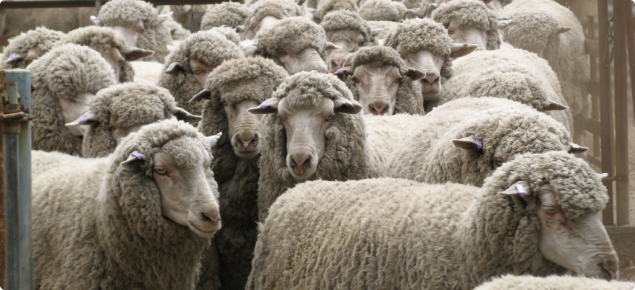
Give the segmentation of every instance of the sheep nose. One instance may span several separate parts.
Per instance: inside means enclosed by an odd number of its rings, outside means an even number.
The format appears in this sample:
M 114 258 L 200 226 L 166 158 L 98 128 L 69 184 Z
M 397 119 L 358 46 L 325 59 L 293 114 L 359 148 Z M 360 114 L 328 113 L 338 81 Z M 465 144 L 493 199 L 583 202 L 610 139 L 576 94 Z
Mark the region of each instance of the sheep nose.
M 242 144 L 245 148 L 251 146 L 249 145 L 254 145 L 257 143 L 258 139 L 258 135 L 256 134 L 239 134 L 237 137 L 240 142 L 238 145 Z
M 214 211 L 207 213 L 203 213 L 203 220 L 211 222 L 213 225 L 217 225 L 221 220 L 220 216 L 218 212 L 219 211 Z
M 434 83 L 438 78 L 438 77 L 434 75 L 431 75 L 427 76 L 423 79 L 430 83 Z
M 371 104 L 370 103 L 369 108 L 370 110 L 373 115 L 384 115 L 387 111 L 386 109 L 388 106 L 389 105 L 383 102 L 375 102 Z
M 331 63 L 331 67 L 332 65 L 331 71 L 334 72 L 342 68 L 342 66 L 344 62 L 344 60 L 332 60 Z
M 302 169 L 310 167 L 310 155 L 306 154 L 299 154 L 291 156 L 291 166 L 292 168 L 301 167 L 298 169 Z
M 607 272 L 611 279 L 618 279 L 619 263 L 616 256 L 614 255 L 610 255 L 603 260 L 601 264 L 601 267 Z

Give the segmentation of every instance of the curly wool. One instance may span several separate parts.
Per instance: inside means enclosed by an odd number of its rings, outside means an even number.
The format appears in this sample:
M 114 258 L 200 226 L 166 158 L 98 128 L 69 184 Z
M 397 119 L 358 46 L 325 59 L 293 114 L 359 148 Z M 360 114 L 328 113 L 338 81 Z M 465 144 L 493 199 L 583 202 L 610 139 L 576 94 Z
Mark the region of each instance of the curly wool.
M 201 21 L 201 30 L 208 30 L 214 27 L 227 26 L 231 28 L 234 28 L 239 25 L 243 25 L 251 13 L 249 8 L 242 4 L 234 2 L 224 2 L 213 6 L 206 12 Z
M 106 158 L 86 159 L 68 156 L 64 165 L 33 177 L 33 224 L 34 284 L 37 289 L 131 289 L 141 287 L 151 289 L 193 289 L 199 270 L 201 252 L 210 240 L 198 237 L 188 228 L 163 217 L 159 190 L 152 179 L 153 165 L 153 150 L 160 148 L 178 156 L 179 163 L 192 164 L 203 158 L 203 154 L 211 154 L 203 135 L 190 125 L 172 120 L 168 120 L 147 126 L 125 138 L 114 154 Z M 129 167 L 120 165 L 134 150 L 145 156 L 143 164 Z M 210 171 L 207 181 L 216 194 L 216 184 Z M 44 154 L 58 154 L 34 151 L 34 161 Z M 66 243 L 54 242 L 65 239 Z
M 162 25 L 169 31 L 172 40 L 181 40 L 185 39 L 193 33 L 187 29 L 183 28 L 179 23 L 173 20 L 169 19 L 162 21 Z
M 570 133 L 556 120 L 527 106 L 510 100 L 495 98 L 482 98 L 468 99 L 464 98 L 453 101 L 436 108 L 414 126 L 404 137 L 389 159 L 386 175 L 390 177 L 411 179 L 419 182 L 436 183 L 453 182 L 478 186 L 482 186 L 484 179 L 492 173 L 494 154 L 499 147 L 501 155 L 508 161 L 523 153 L 539 153 L 551 151 L 569 151 Z M 474 134 L 482 140 L 482 150 L 467 151 L 453 145 L 452 140 L 467 137 Z
M 380 33 L 375 36 L 376 39 L 384 39 L 389 35 L 401 25 L 401 23 L 394 22 L 388 21 L 367 21 L 367 23 L 371 28 L 372 29 L 380 29 Z
M 207 5 L 192 5 L 191 10 L 186 13 L 179 13 L 177 9 L 172 8 L 173 13 L 172 18 L 184 28 L 188 30 L 192 33 L 195 33 L 201 30 L 201 24 L 203 16 L 207 13 Z M 171 7 L 175 7 L 172 4 Z
M 103 56 L 109 56 L 111 53 L 113 48 L 118 50 L 120 53 L 126 45 L 124 38 L 116 34 L 111 28 L 94 26 L 88 26 L 71 31 L 60 39 L 60 41 L 55 44 L 56 46 L 68 43 L 72 43 L 89 47 L 98 52 Z M 118 82 L 132 82 L 134 79 L 134 70 L 128 62 L 124 60 L 124 64 L 122 68 Z
M 542 58 L 546 59 L 555 73 L 562 89 L 562 93 L 570 107 L 574 120 L 576 141 L 581 142 L 586 125 L 586 120 L 590 117 L 591 105 L 591 99 L 588 89 L 588 83 L 590 79 L 589 57 L 585 50 L 585 35 L 582 27 L 576 16 L 567 8 L 552 1 L 530 0 L 523 0 L 518 3 L 513 2 L 504 8 L 499 14 L 503 17 L 514 19 L 502 32 L 505 41 L 517 48 L 525 49 L 537 53 L 542 52 Z M 568 27 L 572 30 L 562 33 L 553 33 L 563 27 Z M 538 44 L 543 45 L 542 47 L 537 47 Z
M 244 23 L 245 25 L 245 30 L 242 35 L 243 39 L 254 39 L 256 36 L 255 23 L 260 21 L 265 17 L 270 16 L 278 19 L 282 19 L 290 17 L 303 17 L 305 13 L 303 8 L 298 5 L 294 0 L 261 0 L 251 6 L 251 13 Z
M 366 20 L 373 21 L 386 21 L 401 22 L 403 19 L 407 9 L 402 3 L 388 0 L 367 0 L 360 6 L 359 13 L 362 18 Z
M 366 21 L 361 18 L 358 13 L 345 10 L 337 10 L 339 11 L 334 11 L 325 16 L 320 24 L 320 26 L 324 29 L 327 41 L 336 42 L 340 41 L 347 42 L 353 41 L 357 35 L 361 34 L 364 40 L 358 44 L 361 47 L 378 45 L 378 42 L 372 34 L 372 30 Z
M 58 151 L 73 155 L 81 155 L 82 138 L 74 135 L 65 127 L 65 123 L 62 117 L 62 109 L 58 99 L 73 100 L 77 94 L 84 93 L 96 94 L 100 90 L 115 84 L 116 82 L 113 70 L 98 52 L 86 47 L 73 44 L 67 44 L 54 48 L 27 67 L 31 72 L 32 85 L 33 145 L 33 150 Z
M 491 278 L 510 273 L 518 275 L 527 274 L 541 276 L 563 273 L 565 269 L 543 257 L 538 246 L 540 223 L 534 207 L 528 207 L 518 198 L 499 194 L 520 180 L 527 181 L 535 191 L 540 184 L 550 183 L 556 190 L 558 203 L 562 203 L 564 212 L 580 214 L 596 214 L 605 207 L 608 196 L 599 176 L 582 160 L 564 152 L 550 152 L 542 154 L 525 154 L 504 165 L 485 181 L 483 188 L 449 183 L 434 185 L 422 184 L 407 180 L 386 178 L 343 182 L 315 181 L 296 186 L 278 199 L 271 207 L 270 214 L 261 230 L 256 247 L 253 269 L 247 289 L 327 289 L 332 288 L 361 289 L 471 289 Z
M 397 93 L 394 114 L 404 114 L 425 115 L 424 102 L 421 90 L 412 80 L 405 75 L 407 71 L 406 65 L 397 52 L 393 48 L 382 46 L 375 46 L 371 47 L 363 47 L 345 61 L 344 66 L 352 67 L 352 72 L 358 67 L 363 65 L 369 67 L 381 67 L 392 66 L 397 68 L 401 77 Z M 353 94 L 355 100 L 359 100 L 359 93 L 353 81 L 353 76 L 349 74 L 344 81 Z
M 466 26 L 478 28 L 486 31 L 487 37 L 486 50 L 492 50 L 500 48 L 501 42 L 498 30 L 498 18 L 495 12 L 488 8 L 482 1 L 476 0 L 453 0 L 443 4 L 433 11 L 432 18 L 436 21 L 443 24 L 447 28 L 453 19 L 457 20 L 460 26 Z
M 231 142 L 232 134 L 228 127 L 228 120 L 222 101 L 232 105 L 245 100 L 253 100 L 260 103 L 269 97 L 288 74 L 285 69 L 277 65 L 271 60 L 258 57 L 228 60 L 209 74 L 205 86 L 211 93 L 211 100 L 204 102 L 203 119 L 198 125 L 199 131 L 208 136 L 223 132 L 221 137 L 211 151 L 217 157 L 212 166 L 219 189 L 219 198 L 220 214 L 223 220 L 223 227 L 216 234 L 214 239 L 218 249 L 221 261 L 220 274 L 222 285 L 228 289 L 243 289 L 251 269 L 251 262 L 257 235 L 256 222 L 258 218 L 258 180 L 260 173 L 258 166 L 259 156 L 248 160 L 241 159 L 236 155 Z M 202 272 L 209 271 L 203 266 Z
M 145 125 L 171 118 L 177 104 L 169 91 L 151 84 L 129 83 L 117 85 L 101 90 L 90 103 L 90 111 L 95 118 L 96 124 L 88 127 L 84 134 L 82 149 L 82 156 L 87 158 L 104 157 L 114 152 L 117 142 L 110 130 L 111 118 L 115 117 L 117 126 L 123 128 L 128 128 Z
M 6 69 L 25 68 L 27 65 L 25 59 L 15 64 L 7 64 L 4 62 L 14 54 L 22 57 L 26 57 L 30 49 L 34 49 L 38 56 L 42 56 L 52 48 L 56 42 L 60 40 L 64 36 L 63 32 L 48 29 L 44 27 L 38 27 L 38 28 L 24 32 L 8 40 L 8 45 L 5 47 L 0 59 L 0 69 Z
M 321 0 L 316 10 L 313 14 L 313 19 L 319 24 L 325 16 L 331 12 L 343 10 L 358 13 L 359 9 L 355 0 Z
M 337 114 L 325 132 L 325 143 L 324 156 L 320 159 L 316 172 L 308 179 L 339 180 L 348 180 L 369 178 L 379 174 L 372 171 L 366 143 L 366 130 L 361 114 Z M 267 215 L 270 206 L 287 188 L 291 188 L 298 183 L 288 170 L 285 160 L 286 152 L 286 134 L 283 124 L 276 114 L 267 114 L 261 121 L 262 134 L 259 187 L 258 198 L 259 220 L 263 222 Z M 290 106 L 316 106 L 324 98 L 343 98 L 349 100 L 354 100 L 352 94 L 344 84 L 333 75 L 320 74 L 316 72 L 300 72 L 288 78 L 281 84 L 272 96 L 278 98 L 288 98 Z
M 506 275 L 499 278 L 496 278 L 477 287 L 474 290 L 536 290 L 549 290 L 553 289 L 564 290 L 631 290 L 635 288 L 635 283 L 631 282 L 613 281 L 607 281 L 598 279 L 582 277 L 564 276 L 553 276 L 543 277 Z
M 137 47 L 154 51 L 154 55 L 146 59 L 152 61 L 163 62 L 169 52 L 167 46 L 172 44 L 172 39 L 170 33 L 167 28 L 163 26 L 158 17 L 156 9 L 149 3 L 139 0 L 114 0 L 108 2 L 101 7 L 98 16 L 100 26 L 115 27 L 113 26 L 135 27 L 141 20 L 145 26 L 144 32 L 140 34 L 137 43 Z
M 216 67 L 227 60 L 244 57 L 241 49 L 234 43 L 229 40 L 223 35 L 217 32 L 211 31 L 199 31 L 181 42 L 179 46 L 170 53 L 166 58 L 164 68 L 164 72 L 172 63 L 177 63 L 183 69 L 173 74 L 162 73 L 159 80 L 159 86 L 167 88 L 174 97 L 179 107 L 183 108 L 189 112 L 195 114 L 200 114 L 202 110 L 202 104 L 197 104 L 189 103 L 189 100 L 196 94 L 202 90 L 202 86 L 194 77 L 189 64 L 191 59 L 195 59 L 211 67 Z
M 229 40 L 237 45 L 240 45 L 240 36 L 234 29 L 227 26 L 218 26 L 220 27 L 215 27 L 208 29 L 208 30 L 217 32 L 223 35 Z
M 482 96 L 504 98 L 520 102 L 533 107 L 542 112 L 542 105 L 547 99 L 563 105 L 569 105 L 563 96 L 555 73 L 550 67 L 548 62 L 534 54 L 521 49 L 509 48 L 504 48 L 496 51 L 476 51 L 468 55 L 455 60 L 453 64 L 454 73 L 452 78 L 447 81 L 443 89 L 443 97 L 438 103 L 443 104 L 459 98 L 463 98 L 467 96 L 478 97 Z M 573 118 L 570 110 L 544 112 L 562 123 L 569 132 L 573 133 Z M 430 104 L 432 108 L 438 104 Z
M 277 56 L 280 49 L 284 49 L 292 53 L 297 53 L 308 47 L 315 48 L 319 54 L 323 56 L 326 43 L 326 38 L 324 29 L 317 24 L 303 17 L 290 17 L 278 21 L 275 25 L 259 34 L 257 40 L 258 40 L 257 47 L 255 54 L 268 58 L 273 59 L 277 64 L 282 65 Z

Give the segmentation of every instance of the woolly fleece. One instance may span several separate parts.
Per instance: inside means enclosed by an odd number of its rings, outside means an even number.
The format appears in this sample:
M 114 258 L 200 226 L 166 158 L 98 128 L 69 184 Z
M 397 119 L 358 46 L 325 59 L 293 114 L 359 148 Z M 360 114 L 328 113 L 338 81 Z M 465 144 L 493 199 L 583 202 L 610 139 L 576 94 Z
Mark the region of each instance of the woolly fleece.
M 115 117 L 117 126 L 121 128 L 128 128 L 145 125 L 171 118 L 176 107 L 176 103 L 169 91 L 151 84 L 133 83 L 128 83 L 111 86 L 98 92 L 90 104 L 90 111 L 95 117 L 96 124 L 88 126 L 84 134 L 82 148 L 82 156 L 86 158 L 105 157 L 115 151 L 117 143 L 111 132 L 111 118 Z
M 192 5 L 191 10 L 186 13 L 179 13 L 177 9 L 174 8 L 174 5 L 171 5 L 171 9 L 174 13 L 173 12 L 172 18 L 184 28 L 188 30 L 193 33 L 195 33 L 201 30 L 201 24 L 203 16 L 207 13 L 207 5 Z
M 340 114 L 336 115 L 325 132 L 325 149 L 323 157 L 319 161 L 316 172 L 308 179 L 313 180 L 320 179 L 327 180 L 346 180 L 363 179 L 377 176 L 378 172 L 373 172 L 366 143 L 366 130 L 361 114 Z M 285 162 L 287 141 L 286 132 L 280 118 L 275 114 L 266 114 L 261 121 L 262 135 L 261 141 L 260 176 L 258 183 L 259 190 L 258 195 L 259 220 L 264 221 L 270 206 L 286 189 L 291 188 L 298 183 L 288 170 Z M 333 75 L 310 72 L 301 72 L 286 78 L 272 96 L 278 98 L 288 98 L 291 108 L 298 106 L 316 106 L 323 97 L 333 99 L 338 97 L 353 101 L 352 94 L 345 84 Z
M 325 16 L 320 25 L 324 29 L 327 40 L 334 43 L 339 41 L 350 42 L 359 34 L 363 35 L 364 40 L 358 44 L 360 47 L 367 46 L 373 46 L 379 44 L 372 34 L 372 30 L 368 23 L 360 17 L 358 13 L 345 10 L 337 10 L 339 11 L 334 11 Z
M 552 1 L 532 0 L 513 1 L 499 13 L 501 17 L 506 17 L 514 20 L 501 32 L 505 41 L 516 47 L 534 52 L 543 51 L 542 57 L 547 60 L 556 73 L 561 86 L 563 95 L 570 107 L 574 120 L 576 140 L 581 143 L 583 133 L 585 129 L 586 119 L 590 116 L 591 100 L 588 89 L 588 83 L 590 79 L 589 57 L 585 50 L 585 37 L 583 29 L 576 16 L 567 8 Z M 572 30 L 562 33 L 555 33 L 562 27 L 568 27 Z
M 635 283 L 631 282 L 612 281 L 608 281 L 583 277 L 561 276 L 536 277 L 530 276 L 521 276 L 505 275 L 500 278 L 496 278 L 474 289 L 475 290 L 563 290 L 631 290 L 635 288 Z
M 386 38 L 393 30 L 398 29 L 398 28 L 401 24 L 396 22 L 386 21 L 367 21 L 367 23 L 371 28 L 372 29 L 381 29 L 381 30 L 378 35 L 375 36 L 376 39 L 380 39 L 382 40 Z
M 239 25 L 243 25 L 251 13 L 250 9 L 244 5 L 236 2 L 224 2 L 213 6 L 206 12 L 201 21 L 201 30 L 208 30 L 214 27 L 227 26 L 234 28 Z
M 291 17 L 280 20 L 270 28 L 260 33 L 257 38 L 258 42 L 255 54 L 268 58 L 273 59 L 277 64 L 282 66 L 282 62 L 278 59 L 278 50 L 283 48 L 292 53 L 297 53 L 308 47 L 314 47 L 323 58 L 326 44 L 326 38 L 324 29 L 317 24 L 303 17 Z
M 332 12 L 342 10 L 349 11 L 357 13 L 359 10 L 358 6 L 355 0 L 321 0 L 316 10 L 313 14 L 313 20 L 319 23 L 323 20 L 326 15 Z
M 456 19 L 460 26 L 465 26 L 477 28 L 486 31 L 487 37 L 486 50 L 492 50 L 500 48 L 501 42 L 498 30 L 498 18 L 495 12 L 488 8 L 482 1 L 474 0 L 453 0 L 443 4 L 433 11 L 432 18 L 436 21 L 443 24 L 443 26 L 447 28 L 449 26 L 452 19 Z
M 217 27 L 214 27 L 208 30 L 217 32 L 223 35 L 229 40 L 240 46 L 240 36 L 234 29 L 227 26 L 221 26 Z
M 497 147 L 501 150 L 502 157 L 509 161 L 519 154 L 528 153 L 541 153 L 551 151 L 568 151 L 571 138 L 569 133 L 562 124 L 550 117 L 527 106 L 510 100 L 495 98 L 481 98 L 455 100 L 437 108 L 416 124 L 402 139 L 390 158 L 386 176 L 410 179 L 420 182 L 435 183 L 453 182 L 478 186 L 482 186 L 484 179 L 494 171 L 494 154 Z M 482 140 L 482 150 L 467 150 L 455 147 L 451 140 L 467 137 L 474 134 Z
M 400 22 L 402 21 L 407 10 L 407 9 L 403 3 L 394 1 L 386 0 L 367 0 L 360 6 L 359 13 L 362 18 L 366 20 L 375 21 L 387 21 Z
M 282 196 L 272 206 L 258 239 L 248 289 L 326 289 L 333 288 L 358 289 L 471 289 L 491 278 L 510 273 L 518 275 L 528 274 L 540 276 L 563 273 L 565 269 L 544 258 L 539 250 L 538 243 L 540 224 L 535 207 L 527 207 L 520 198 L 503 195 L 499 193 L 521 180 L 529 183 L 533 198 L 539 199 L 539 186 L 549 183 L 555 188 L 557 199 L 568 219 L 574 219 L 583 215 L 596 214 L 605 207 L 608 196 L 599 176 L 582 160 L 564 152 L 550 152 L 543 154 L 524 154 L 496 170 L 493 176 L 487 179 L 483 188 L 450 183 L 434 185 L 428 185 L 400 179 L 377 179 L 342 182 L 316 181 L 297 186 Z
M 170 33 L 167 28 L 162 25 L 155 8 L 149 3 L 139 0 L 114 0 L 108 2 L 101 7 L 98 16 L 100 26 L 107 26 L 112 27 L 117 26 L 132 27 L 136 26 L 139 21 L 143 21 L 145 28 L 144 32 L 139 35 L 137 47 L 154 51 L 154 55 L 150 56 L 145 60 L 163 62 L 169 52 L 167 46 L 172 44 L 172 39 Z
M 185 39 L 193 33 L 187 29 L 183 28 L 179 23 L 175 21 L 170 19 L 167 19 L 162 22 L 162 24 L 169 32 L 172 40 L 181 40 Z
M 171 64 L 176 63 L 182 68 L 174 74 L 162 73 L 158 84 L 162 87 L 167 88 L 174 97 L 179 107 L 183 108 L 189 112 L 195 114 L 201 114 L 202 110 L 202 104 L 188 103 L 191 98 L 203 89 L 199 82 L 195 79 L 191 70 L 189 63 L 191 59 L 195 59 L 211 67 L 217 67 L 223 62 L 227 60 L 243 57 L 242 50 L 234 43 L 229 40 L 223 35 L 217 32 L 211 31 L 199 31 L 181 42 L 179 46 L 172 51 L 166 58 L 163 71 L 165 71 Z
M 42 56 L 52 48 L 56 42 L 60 40 L 64 35 L 64 33 L 57 31 L 48 29 L 44 27 L 38 27 L 38 28 L 24 32 L 8 40 L 8 45 L 5 47 L 0 59 L 0 69 L 7 69 L 24 68 L 28 65 L 25 60 L 15 64 L 6 64 L 5 61 L 13 54 L 19 55 L 25 58 L 30 49 L 34 49 L 38 56 Z
M 228 132 L 228 121 L 222 101 L 232 105 L 245 100 L 253 100 L 260 103 L 269 98 L 288 74 L 285 69 L 277 65 L 271 60 L 258 57 L 228 60 L 209 74 L 205 86 L 211 93 L 211 100 L 205 102 L 203 112 L 204 119 L 198 125 L 199 131 L 208 136 L 223 132 L 212 151 L 216 158 L 212 168 L 219 187 L 219 203 L 223 226 L 214 237 L 221 258 L 220 277 L 224 289 L 243 289 L 251 269 L 251 262 L 257 236 L 258 201 L 259 156 L 249 160 L 241 159 L 235 154 L 231 142 L 233 132 Z
M 535 54 L 521 49 L 509 48 L 504 48 L 499 50 L 489 51 L 475 51 L 468 55 L 455 60 L 453 64 L 454 76 L 445 83 L 439 104 L 443 104 L 459 98 L 463 98 L 467 96 L 478 97 L 482 96 L 503 98 L 517 101 L 535 108 L 536 110 L 541 111 L 543 102 L 548 99 L 568 106 L 568 102 L 563 96 L 555 73 L 546 61 Z M 573 120 L 570 109 L 560 111 L 550 111 L 545 113 L 562 123 L 569 132 L 573 134 Z M 430 103 L 431 108 L 438 105 L 434 102 Z
M 81 155 L 82 138 L 74 135 L 65 127 L 65 123 L 62 117 L 62 109 L 57 98 L 72 100 L 78 94 L 85 92 L 95 94 L 100 90 L 116 84 L 114 73 L 110 65 L 103 59 L 99 53 L 87 47 L 74 44 L 66 44 L 53 49 L 29 65 L 27 69 L 31 71 L 32 87 L 33 140 L 32 144 L 33 150 L 58 151 L 73 155 Z
M 103 56 L 110 55 L 112 48 L 118 49 L 121 54 L 122 49 L 126 46 L 125 39 L 114 32 L 111 28 L 94 26 L 90 26 L 88 27 L 79 28 L 70 32 L 61 38 L 59 42 L 55 44 L 56 46 L 71 43 L 86 46 L 98 52 Z M 132 82 L 134 79 L 134 70 L 128 62 L 124 60 L 124 64 L 122 66 L 118 82 Z
M 41 289 L 193 289 L 199 270 L 201 252 L 210 240 L 198 237 L 188 228 L 162 217 L 160 194 L 151 176 L 153 170 L 152 157 L 154 148 L 161 148 L 179 157 L 179 163 L 188 164 L 196 163 L 205 154 L 211 154 L 203 135 L 190 125 L 172 120 L 167 120 L 147 126 L 125 138 L 112 156 L 98 159 L 85 159 L 69 156 L 65 165 L 33 176 L 33 219 L 34 287 Z M 120 166 L 134 150 L 145 156 L 143 164 L 138 166 Z M 205 177 L 216 196 L 216 184 L 210 169 Z M 52 154 L 34 151 L 33 158 L 35 164 L 41 154 Z
M 250 6 L 251 14 L 245 21 L 245 30 L 242 35 L 243 39 L 255 39 L 256 35 L 257 24 L 265 17 L 270 16 L 274 17 L 278 19 L 283 19 L 288 17 L 305 16 L 305 12 L 303 8 L 298 5 L 294 0 L 262 0 Z
M 400 56 L 393 48 L 384 46 L 375 46 L 371 47 L 363 47 L 344 62 L 344 66 L 352 67 L 353 71 L 358 67 L 363 65 L 369 67 L 379 67 L 392 66 L 397 68 L 401 76 L 397 93 L 394 114 L 402 114 L 425 115 L 424 102 L 420 87 L 416 83 L 406 76 L 407 68 Z M 348 75 L 344 81 L 353 94 L 355 100 L 359 100 L 359 94 L 353 79 L 353 75 Z

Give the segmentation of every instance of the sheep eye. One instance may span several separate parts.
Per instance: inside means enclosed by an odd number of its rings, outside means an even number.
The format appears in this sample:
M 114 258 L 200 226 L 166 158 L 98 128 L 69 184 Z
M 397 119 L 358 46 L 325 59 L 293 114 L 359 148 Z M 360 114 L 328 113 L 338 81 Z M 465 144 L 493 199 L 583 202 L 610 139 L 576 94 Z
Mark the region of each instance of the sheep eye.
M 359 84 L 360 82 L 356 77 L 352 77 L 352 79 L 355 84 Z
M 552 208 L 548 208 L 544 210 L 546 211 L 545 212 L 549 215 L 553 215 L 557 213 L 557 210 L 556 210 Z
M 325 119 L 325 122 L 331 122 L 332 120 L 335 116 L 334 114 L 330 115 L 326 118 L 328 119 Z
M 496 167 L 499 167 L 503 165 L 503 161 L 501 160 L 495 160 L 495 163 Z
M 165 175 L 167 174 L 167 170 L 163 168 L 159 167 L 157 167 L 156 169 L 155 167 L 155 172 L 160 175 Z
M 279 56 L 283 56 L 287 55 L 287 53 L 284 49 L 280 49 L 275 53 Z
M 228 103 L 226 101 L 222 101 L 221 103 L 224 107 L 228 106 Z
M 455 31 L 451 29 L 448 29 L 448 34 L 451 35 L 455 34 Z

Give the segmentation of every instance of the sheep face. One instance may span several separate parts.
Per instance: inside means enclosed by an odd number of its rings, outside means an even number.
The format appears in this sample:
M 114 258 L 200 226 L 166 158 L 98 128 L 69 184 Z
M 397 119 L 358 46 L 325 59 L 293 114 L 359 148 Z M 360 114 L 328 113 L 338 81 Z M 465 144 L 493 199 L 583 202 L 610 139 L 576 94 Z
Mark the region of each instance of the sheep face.
M 27 66 L 34 60 L 38 58 L 42 54 L 37 51 L 37 49 L 32 48 L 28 50 L 26 55 L 16 54 L 12 54 L 9 58 L 5 60 L 5 64 L 8 64 L 11 69 L 23 69 Z
M 504 39 L 514 47 L 524 49 L 537 54 L 541 57 L 544 57 L 544 52 L 548 44 L 554 45 L 559 43 L 559 38 L 561 33 L 567 32 L 572 28 L 561 26 L 555 18 L 546 12 L 539 10 L 533 10 L 531 11 L 525 11 L 512 15 L 513 19 L 501 30 Z
M 182 148 L 192 148 L 198 141 L 191 138 L 181 138 L 169 142 L 162 147 L 154 150 L 152 158 L 153 169 L 152 176 L 160 192 L 162 212 L 163 216 L 177 223 L 190 228 L 196 235 L 206 238 L 212 237 L 221 227 L 218 203 L 210 183 L 213 178 L 213 174 L 210 169 L 212 158 L 206 149 L 201 145 L 196 150 L 183 151 Z M 189 162 L 182 161 L 187 159 Z
M 139 36 L 145 32 L 145 26 L 142 20 L 137 23 L 137 24 L 131 27 L 120 26 L 116 26 L 112 27 L 116 33 L 124 38 L 128 46 L 136 47 L 138 42 Z
M 85 92 L 77 94 L 74 98 L 68 98 L 58 97 L 59 103 L 62 109 L 62 112 L 64 123 L 69 123 L 81 117 L 81 115 L 89 110 L 89 103 L 95 96 L 94 94 Z M 69 129 L 74 135 L 78 136 L 82 136 L 85 128 L 81 127 L 69 127 Z
M 550 184 L 541 185 L 537 193 L 532 193 L 528 182 L 520 181 L 502 193 L 504 194 L 518 196 L 525 202 L 526 206 L 535 208 L 540 224 L 538 247 L 542 255 L 547 259 L 580 275 L 588 277 L 603 278 L 608 280 L 618 278 L 618 258 L 599 216 L 599 213 L 592 213 L 580 216 L 573 219 L 567 219 L 562 208 L 558 203 L 557 198 L 558 194 L 556 189 Z
M 329 67 L 329 71 L 330 73 L 334 73 L 341 69 L 346 58 L 350 53 L 343 49 L 340 48 L 327 52 L 327 60 Z
M 449 36 L 451 37 L 454 43 L 466 43 L 473 44 L 477 45 L 479 50 L 486 50 L 487 38 L 487 31 L 481 28 L 477 27 L 472 27 L 464 25 L 459 25 L 459 21 L 456 19 L 452 19 L 448 27 L 447 26 Z
M 190 59 L 189 63 L 192 74 L 199 84 L 200 84 L 202 88 L 205 84 L 206 79 L 208 74 L 215 68 L 195 59 Z
M 327 56 L 327 61 L 329 68 L 329 73 L 334 73 L 338 70 L 342 68 L 342 65 L 348 55 L 359 50 L 360 49 L 360 45 L 364 40 L 363 35 L 357 34 L 354 38 L 348 41 L 344 40 L 334 41 L 332 46 L 326 50 Z
M 311 47 L 307 47 L 296 53 L 291 52 L 283 48 L 278 51 L 276 56 L 278 59 L 289 73 L 290 74 L 294 74 L 303 71 L 316 71 L 324 73 L 328 71 L 327 67 L 324 61 L 321 57 L 316 48 Z
M 310 178 L 315 172 L 319 163 L 325 152 L 325 134 L 331 123 L 340 113 L 355 114 L 361 110 L 361 106 L 355 101 L 350 101 L 339 96 L 333 99 L 324 98 L 315 106 L 307 106 L 301 102 L 295 101 L 290 101 L 286 98 L 279 99 L 275 98 L 268 99 L 258 107 L 249 109 L 249 112 L 257 114 L 277 113 L 279 118 L 283 125 L 286 133 L 286 165 L 291 174 L 297 181 L 302 182 Z
M 399 45 L 397 50 L 407 66 L 417 70 L 425 74 L 425 78 L 422 79 L 422 92 L 424 96 L 424 99 L 436 99 L 441 91 L 440 73 L 446 57 L 445 55 L 436 55 L 431 52 L 426 50 L 422 50 L 414 52 L 411 52 Z
M 227 117 L 228 123 L 228 131 L 231 135 L 231 143 L 235 153 L 239 157 L 243 159 L 252 159 L 258 155 L 260 148 L 259 144 L 260 132 L 259 128 L 260 124 L 261 115 L 250 114 L 247 110 L 260 104 L 259 102 L 254 100 L 244 100 L 237 103 L 230 103 L 226 101 L 221 102 Z

